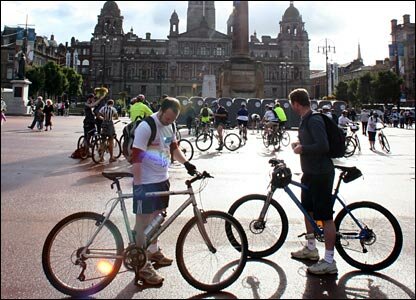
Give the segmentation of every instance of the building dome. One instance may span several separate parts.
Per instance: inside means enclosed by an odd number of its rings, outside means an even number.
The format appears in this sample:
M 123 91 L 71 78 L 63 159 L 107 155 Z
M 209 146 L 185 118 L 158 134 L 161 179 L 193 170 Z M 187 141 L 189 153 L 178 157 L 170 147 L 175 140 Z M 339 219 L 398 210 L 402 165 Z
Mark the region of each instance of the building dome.
M 115 1 L 106 1 L 104 5 L 101 13 L 103 14 L 112 15 L 116 15 L 116 16 L 120 15 L 120 11 L 117 4 L 116 5 Z
M 300 18 L 300 14 L 297 8 L 294 7 L 293 2 L 292 0 L 289 7 L 290 8 L 287 8 L 283 16 L 283 21 L 296 21 Z

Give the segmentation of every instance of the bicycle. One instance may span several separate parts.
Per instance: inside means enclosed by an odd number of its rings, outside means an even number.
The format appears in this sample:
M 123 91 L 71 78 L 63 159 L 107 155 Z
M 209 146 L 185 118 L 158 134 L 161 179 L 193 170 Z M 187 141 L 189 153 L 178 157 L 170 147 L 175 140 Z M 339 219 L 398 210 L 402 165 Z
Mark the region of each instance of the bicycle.
M 378 140 L 382 149 L 383 150 L 388 153 L 390 152 L 390 146 L 386 136 L 384 135 L 383 128 L 385 128 L 385 126 L 378 128 L 376 128 L 376 131 L 379 131 L 378 136 Z
M 340 256 L 350 265 L 364 271 L 375 271 L 383 269 L 391 265 L 398 257 L 401 251 L 403 240 L 402 230 L 398 222 L 388 209 L 374 202 L 364 201 L 347 204 L 338 196 L 341 181 L 348 183 L 362 176 L 361 171 L 355 167 L 334 166 L 341 171 L 332 197 L 334 201 L 338 200 L 342 208 L 334 220 L 337 233 L 335 246 Z M 313 220 L 302 206 L 299 200 L 290 189 L 289 184 L 306 190 L 308 188 L 304 185 L 291 179 L 291 172 L 283 160 L 271 159 L 269 162 L 273 168 L 269 191 L 267 195 L 253 194 L 244 196 L 233 203 L 228 212 L 239 220 L 246 232 L 249 243 L 249 255 L 253 258 L 261 258 L 272 254 L 278 250 L 284 243 L 288 233 L 288 219 L 282 206 L 272 197 L 277 188 L 283 189 L 302 212 L 314 229 L 314 236 L 319 242 L 324 242 L 323 229 L 318 226 L 317 221 Z M 233 239 L 232 233 L 228 238 Z M 303 233 L 297 237 L 307 235 Z
M 123 193 L 119 183 L 121 179 L 134 177 L 130 172 L 102 172 L 102 175 L 112 181 L 111 188 L 116 187 L 117 197 L 111 199 L 107 202 L 105 211 L 101 214 L 93 212 L 79 212 L 71 215 L 58 222 L 48 235 L 44 244 L 42 254 L 42 264 L 45 275 L 54 288 L 65 294 L 75 297 L 84 297 L 98 292 L 105 288 L 114 279 L 122 265 L 128 270 L 137 272 L 148 262 L 145 249 L 166 230 L 187 207 L 192 204 L 194 215 L 183 227 L 177 240 L 176 249 L 176 259 L 179 270 L 183 277 L 189 284 L 198 289 L 209 292 L 216 292 L 229 286 L 240 276 L 246 264 L 248 251 L 247 246 L 247 238 L 242 227 L 235 218 L 225 212 L 217 211 L 204 211 L 198 208 L 195 193 L 200 193 L 206 185 L 205 180 L 213 177 L 205 171 L 195 173 L 193 177 L 185 181 L 187 190 L 145 193 L 147 196 L 189 195 L 188 199 L 161 225 L 162 220 L 155 227 L 151 224 L 158 221 L 162 215 L 157 216 L 146 229 L 146 244 L 144 248 L 137 247 L 135 243 L 135 234 L 130 225 L 125 203 L 125 199 L 134 197 L 133 195 Z M 128 238 L 128 245 L 125 249 L 123 238 L 118 228 L 109 218 L 118 204 L 120 205 Z M 226 227 L 233 232 L 233 236 L 237 239 L 230 243 L 224 231 Z M 202 179 L 200 189 L 194 192 L 191 184 Z M 223 268 L 231 262 L 235 262 L 235 268 Z M 111 207 L 107 208 L 108 203 L 112 201 Z
M 214 128 L 204 128 L 201 133 L 197 137 L 195 141 L 196 147 L 201 151 L 207 151 L 212 146 L 214 137 L 217 139 L 219 144 L 221 143 L 218 133 L 214 133 Z M 226 133 L 229 125 L 229 121 L 226 127 L 223 132 L 223 141 L 225 148 L 231 151 L 235 151 L 241 147 L 241 139 L 237 134 L 233 133 Z
M 348 125 L 351 131 L 351 135 L 346 136 L 345 144 L 346 146 L 345 153 L 344 157 L 349 157 L 353 155 L 354 155 L 356 149 L 358 148 L 358 150 L 361 154 L 361 147 L 357 132 L 359 129 L 359 124 L 355 122 L 353 123 Z
M 279 149 L 280 151 L 281 144 L 284 146 L 288 146 L 290 143 L 290 137 L 287 131 L 283 129 L 280 129 L 280 128 L 279 124 L 275 123 L 276 124 L 273 124 L 271 129 L 264 129 L 262 137 L 264 146 L 267 148 L 271 145 L 273 145 L 274 150 L 278 151 Z
M 77 148 L 83 148 L 86 150 L 82 152 L 81 153 L 81 157 L 82 159 L 86 159 L 87 158 L 89 153 L 92 154 L 93 146 L 96 141 L 96 140 L 100 139 L 100 136 L 96 130 L 96 128 L 92 128 L 94 129 L 89 130 L 87 134 L 88 134 L 89 138 L 89 142 L 88 143 L 89 147 L 87 147 L 87 145 L 85 141 L 85 136 L 83 135 L 80 136 L 77 143 Z

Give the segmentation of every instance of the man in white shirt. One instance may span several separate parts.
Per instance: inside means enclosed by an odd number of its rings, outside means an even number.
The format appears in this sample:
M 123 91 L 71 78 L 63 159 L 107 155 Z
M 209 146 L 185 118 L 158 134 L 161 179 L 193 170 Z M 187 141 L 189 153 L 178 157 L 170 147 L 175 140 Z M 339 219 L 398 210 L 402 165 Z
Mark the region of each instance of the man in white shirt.
M 156 130 L 153 141 L 151 140 L 152 132 L 152 128 L 149 122 L 143 121 L 136 127 L 132 151 L 133 195 L 133 211 L 136 215 L 136 222 L 135 227 L 137 247 L 144 248 L 146 238 L 144 232 L 145 228 L 151 223 L 154 218 L 160 214 L 165 214 L 169 203 L 169 196 L 153 197 L 146 197 L 145 192 L 168 191 L 170 187 L 168 169 L 171 161 L 170 154 L 178 162 L 183 163 L 189 174 L 193 175 L 196 171 L 196 167 L 187 161 L 182 152 L 178 147 L 176 137 L 172 125 L 179 115 L 180 105 L 179 101 L 174 98 L 168 97 L 164 99 L 158 112 L 151 115 L 152 120 Z M 153 285 L 158 285 L 162 283 L 164 279 L 161 275 L 156 272 L 151 263 L 152 261 L 160 266 L 166 266 L 171 265 L 172 259 L 168 258 L 162 253 L 157 244 L 158 240 L 155 240 L 147 249 L 147 254 L 148 262 L 143 269 L 136 273 L 135 281 L 142 280 L 148 284 Z

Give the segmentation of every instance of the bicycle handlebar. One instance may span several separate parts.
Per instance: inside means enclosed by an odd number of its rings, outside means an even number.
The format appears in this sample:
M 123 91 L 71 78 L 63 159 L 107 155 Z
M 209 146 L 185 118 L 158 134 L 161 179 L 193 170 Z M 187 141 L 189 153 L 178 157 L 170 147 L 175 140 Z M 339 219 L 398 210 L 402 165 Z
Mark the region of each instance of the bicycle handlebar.
M 193 175 L 195 176 L 192 179 L 188 180 L 185 182 L 187 186 L 189 186 L 196 181 L 207 178 L 215 178 L 208 173 L 209 172 L 203 171 L 202 173 L 196 170 L 195 171 Z

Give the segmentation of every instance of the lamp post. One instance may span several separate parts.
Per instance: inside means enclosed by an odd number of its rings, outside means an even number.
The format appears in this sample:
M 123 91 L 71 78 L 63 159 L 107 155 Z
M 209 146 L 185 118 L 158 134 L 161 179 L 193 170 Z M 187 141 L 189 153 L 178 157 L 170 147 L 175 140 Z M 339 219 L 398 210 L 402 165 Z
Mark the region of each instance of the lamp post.
M 328 44 L 328 40 L 329 39 L 325 38 L 325 46 L 318 46 L 318 53 L 320 53 L 320 49 L 324 55 L 325 53 L 326 61 L 326 96 L 329 96 L 329 83 L 328 64 L 328 53 L 332 52 L 335 53 L 335 46 L 331 46 Z
M 280 66 L 279 65 L 280 70 L 281 68 L 282 74 L 285 74 L 285 97 L 287 100 L 288 96 L 288 74 L 290 71 L 290 70 L 294 68 L 294 66 L 286 62 L 282 62 Z

